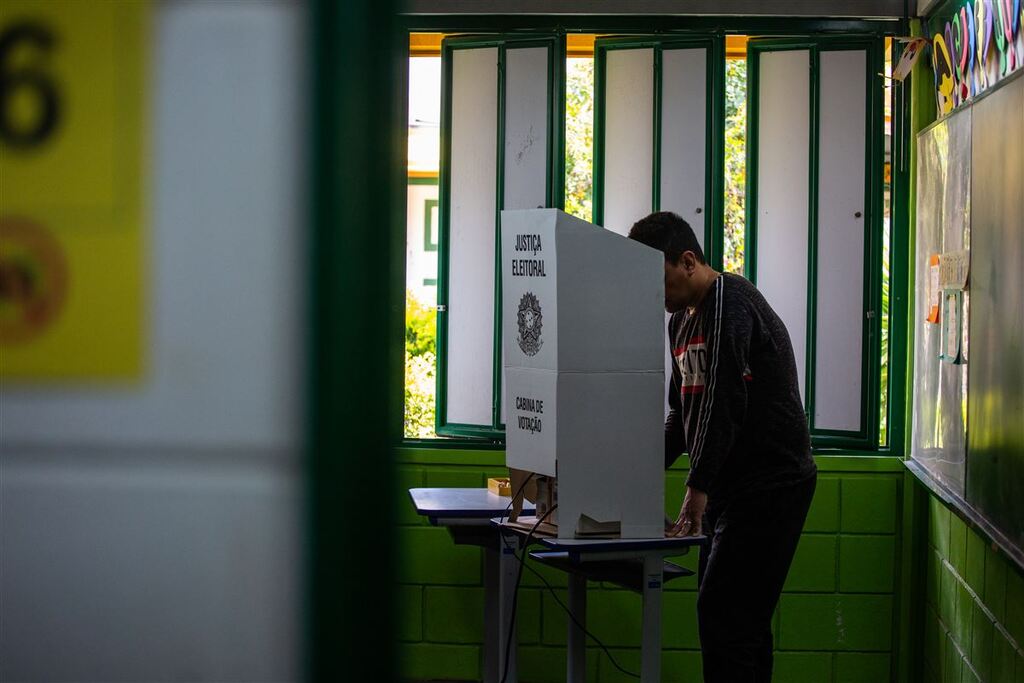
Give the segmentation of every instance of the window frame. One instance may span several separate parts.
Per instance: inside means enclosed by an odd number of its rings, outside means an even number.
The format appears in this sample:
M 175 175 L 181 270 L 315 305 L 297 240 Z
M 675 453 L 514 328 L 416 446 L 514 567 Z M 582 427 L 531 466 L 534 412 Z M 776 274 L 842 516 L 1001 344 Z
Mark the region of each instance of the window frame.
M 704 221 L 704 249 L 707 262 L 718 270 L 722 269 L 724 246 L 724 160 L 725 134 L 725 71 L 726 51 L 724 34 L 719 32 L 702 34 L 612 36 L 595 39 L 594 48 L 594 111 L 592 204 L 594 225 L 604 225 L 604 164 L 606 121 L 604 102 L 608 52 L 613 50 L 653 48 L 653 110 L 651 211 L 660 211 L 662 118 L 662 62 L 664 49 L 706 48 L 707 52 L 706 63 L 706 84 L 713 97 L 707 97 L 705 117 L 706 146 L 705 157 L 710 163 L 705 164 L 704 204 L 707 214 Z
M 511 34 L 503 33 L 444 37 L 441 47 L 441 102 L 442 110 L 440 136 L 438 283 L 437 293 L 437 353 L 435 407 L 435 433 L 442 437 L 462 437 L 475 440 L 500 441 L 504 440 L 504 425 L 501 420 L 503 386 L 502 381 L 501 277 L 500 216 L 504 203 L 505 91 L 505 63 L 508 49 L 548 47 L 548 121 L 545 205 L 550 208 L 562 208 L 564 204 L 564 180 L 565 148 L 564 133 L 566 40 L 563 31 L 538 31 Z M 492 361 L 492 390 L 491 423 L 487 425 L 450 422 L 446 420 L 448 400 L 448 323 L 450 248 L 451 173 L 452 77 L 453 54 L 456 49 L 497 48 L 498 55 L 496 87 L 497 91 L 495 230 Z
M 744 267 L 745 275 L 756 286 L 757 270 L 757 216 L 759 77 L 760 54 L 767 52 L 808 50 L 811 75 L 809 91 L 809 122 L 807 323 L 807 337 L 804 378 L 804 404 L 813 447 L 817 451 L 831 449 L 850 449 L 860 451 L 878 451 L 881 366 L 882 269 L 884 170 L 884 85 L 877 78 L 884 68 L 884 35 L 851 34 L 836 36 L 801 36 L 782 38 L 751 38 L 747 45 L 747 152 Z M 865 139 L 864 270 L 862 308 L 864 315 L 862 328 L 860 426 L 854 431 L 815 428 L 813 420 L 816 381 L 818 246 L 818 181 L 820 62 L 821 51 L 866 50 L 866 129 Z M 896 222 L 891 218 L 891 235 Z M 893 278 L 890 270 L 890 293 Z M 889 392 L 893 386 L 890 374 Z
M 894 38 L 908 33 L 907 22 L 887 19 L 703 16 L 627 15 L 610 16 L 548 15 L 541 17 L 511 14 L 473 15 L 439 14 L 406 14 L 400 19 L 405 57 L 410 58 L 409 35 L 419 33 L 438 33 L 449 35 L 483 33 L 495 35 L 516 31 L 537 31 L 640 36 L 658 34 L 685 37 L 698 31 L 751 36 L 808 36 L 853 35 L 880 39 L 892 38 L 891 55 L 894 65 L 905 47 Z M 890 304 L 888 398 L 887 408 L 888 444 L 872 444 L 867 448 L 815 448 L 815 452 L 836 455 L 886 455 L 902 457 L 907 450 L 908 439 L 906 394 L 909 383 L 907 350 L 913 335 L 908 320 L 910 296 L 907 283 L 912 279 L 913 265 L 909 259 L 914 199 L 911 190 L 911 165 L 913 161 L 912 127 L 909 90 L 896 87 L 892 88 L 892 166 L 890 242 Z M 406 447 L 436 449 L 443 451 L 500 450 L 503 446 L 504 434 L 491 438 L 408 438 L 404 436 L 401 419 L 395 421 L 397 443 Z M 396 285 L 403 292 L 405 285 L 404 251 L 398 250 L 392 257 L 400 260 L 392 268 Z M 400 364 L 404 354 L 404 327 L 396 327 L 395 362 Z M 402 69 L 400 87 L 403 98 L 408 91 L 408 69 Z M 404 155 L 395 159 L 401 164 L 396 177 L 405 178 L 406 172 Z M 399 384 L 395 389 L 401 397 L 403 387 Z M 401 135 L 404 143 L 406 133 L 404 126 Z M 417 56 L 436 53 L 418 52 Z

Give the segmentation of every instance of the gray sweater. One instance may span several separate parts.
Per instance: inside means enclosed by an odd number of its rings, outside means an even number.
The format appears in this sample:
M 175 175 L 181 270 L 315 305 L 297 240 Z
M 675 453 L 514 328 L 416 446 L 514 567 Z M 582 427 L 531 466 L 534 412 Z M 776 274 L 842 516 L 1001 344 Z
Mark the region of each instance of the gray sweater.
M 669 336 L 674 360 L 669 395 L 670 411 L 666 421 L 666 469 L 685 451 L 689 452 L 691 469 L 686 484 L 708 493 L 716 506 L 742 493 L 766 490 L 803 481 L 817 471 L 811 454 L 808 427 L 799 392 L 798 379 L 790 337 L 780 318 L 750 281 L 727 272 L 717 278 L 697 308 L 673 314 L 669 323 Z

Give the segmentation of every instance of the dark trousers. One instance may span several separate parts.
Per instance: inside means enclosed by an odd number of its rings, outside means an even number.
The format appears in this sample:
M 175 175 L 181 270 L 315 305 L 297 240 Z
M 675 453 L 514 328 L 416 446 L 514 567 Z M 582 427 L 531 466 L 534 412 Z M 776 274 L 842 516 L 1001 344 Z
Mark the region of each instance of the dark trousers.
M 698 577 L 699 585 L 697 611 L 705 683 L 771 683 L 773 640 L 771 629 L 772 617 L 795 552 L 816 485 L 816 475 L 795 485 L 740 497 L 716 510 L 712 502 L 705 518 L 705 532 L 709 537 L 709 543 L 701 552 Z

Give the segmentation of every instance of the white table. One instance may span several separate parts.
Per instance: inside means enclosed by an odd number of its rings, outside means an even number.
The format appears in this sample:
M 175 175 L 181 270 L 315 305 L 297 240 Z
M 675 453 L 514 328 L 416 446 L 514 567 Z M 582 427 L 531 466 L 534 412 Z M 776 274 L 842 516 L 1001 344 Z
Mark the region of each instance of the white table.
M 647 539 L 562 539 L 547 537 L 531 537 L 529 542 L 543 545 L 547 550 L 529 554 L 538 561 L 568 572 L 569 608 L 576 620 L 568 619 L 567 660 L 567 682 L 584 683 L 586 679 L 586 634 L 575 622 L 585 625 L 587 580 L 611 581 L 641 593 L 643 597 L 641 660 L 641 683 L 661 683 L 661 618 L 662 586 L 667 581 L 694 573 L 665 561 L 667 557 L 685 555 L 691 548 L 704 544 L 705 536 Z M 507 525 L 500 517 L 491 521 L 507 539 L 517 539 L 516 547 L 526 542 L 527 531 Z

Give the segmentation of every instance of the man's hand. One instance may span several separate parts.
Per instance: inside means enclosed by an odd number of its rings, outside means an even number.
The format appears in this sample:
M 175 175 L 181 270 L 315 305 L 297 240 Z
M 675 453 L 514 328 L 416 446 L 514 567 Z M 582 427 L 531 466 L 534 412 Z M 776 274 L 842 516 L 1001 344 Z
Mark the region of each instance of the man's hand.
M 702 534 L 702 521 L 707 501 L 707 494 L 703 492 L 688 486 L 684 498 L 679 515 L 675 523 L 667 532 L 667 536 L 697 536 Z

